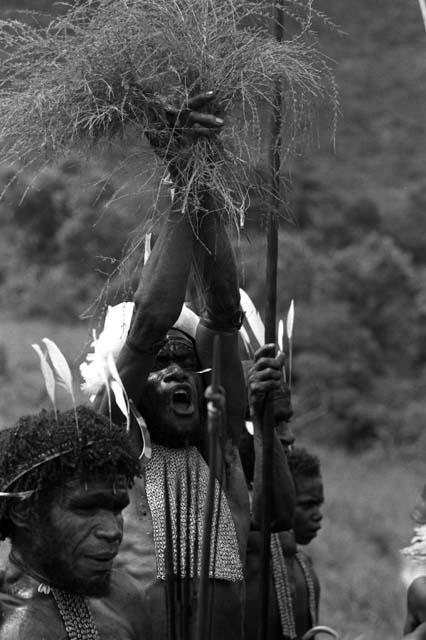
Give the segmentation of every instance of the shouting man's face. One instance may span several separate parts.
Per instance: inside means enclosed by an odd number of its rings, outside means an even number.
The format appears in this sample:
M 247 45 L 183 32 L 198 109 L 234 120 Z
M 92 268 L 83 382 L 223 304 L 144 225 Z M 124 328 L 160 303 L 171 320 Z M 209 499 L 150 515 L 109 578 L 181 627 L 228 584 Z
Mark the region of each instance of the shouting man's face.
M 37 570 L 48 580 L 50 584 L 71 592 L 89 596 L 99 596 L 108 594 L 112 563 L 118 552 L 123 533 L 122 511 L 129 503 L 127 480 L 123 475 L 117 475 L 114 479 L 100 475 L 84 483 L 79 479 L 70 480 L 65 486 L 56 490 L 50 502 L 50 507 L 34 533 L 34 546 L 32 557 Z
M 143 412 L 147 422 L 152 438 L 156 443 L 171 447 L 177 447 L 199 443 L 200 427 L 203 416 L 203 389 L 200 377 L 197 373 L 198 364 L 194 346 L 190 339 L 180 332 L 171 330 L 168 334 L 166 342 L 157 355 L 156 361 L 145 386 L 145 396 Z

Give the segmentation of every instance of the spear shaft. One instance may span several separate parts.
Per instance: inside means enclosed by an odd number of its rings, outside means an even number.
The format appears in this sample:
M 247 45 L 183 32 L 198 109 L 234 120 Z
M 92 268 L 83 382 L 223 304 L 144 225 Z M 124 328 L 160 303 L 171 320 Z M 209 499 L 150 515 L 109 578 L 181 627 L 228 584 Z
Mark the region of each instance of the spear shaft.
M 196 621 L 196 640 L 206 640 L 210 638 L 211 630 L 209 626 L 210 614 L 210 589 L 209 578 L 211 559 L 211 544 L 214 514 L 217 456 L 217 447 L 222 419 L 222 410 L 213 399 L 209 399 L 207 406 L 208 438 L 208 453 L 209 475 L 206 502 L 204 509 L 203 531 L 201 551 L 201 558 L 198 611 Z M 213 395 L 218 393 L 220 385 L 220 338 L 217 334 L 214 339 L 212 363 L 212 375 L 210 388 Z
M 282 99 L 281 84 L 277 82 L 275 88 L 274 106 L 272 115 L 271 130 L 271 153 L 270 157 L 271 177 L 271 201 L 268 215 L 266 253 L 266 294 L 265 317 L 265 342 L 275 342 L 276 334 L 277 300 L 278 231 L 278 222 L 276 211 L 280 196 L 281 142 L 282 108 Z M 268 640 L 269 584 L 270 579 L 272 494 L 272 482 L 273 434 L 271 428 L 274 419 L 273 394 L 269 394 L 265 404 L 263 440 L 262 477 L 263 496 L 262 505 L 261 538 L 262 542 L 261 551 L 261 577 L 260 581 L 261 597 L 261 610 L 259 634 L 260 640 Z M 283 11 L 281 5 L 276 5 L 274 12 L 274 35 L 280 43 L 283 38 Z
M 266 297 L 265 318 L 265 343 L 276 341 L 277 274 L 278 248 L 278 222 L 276 210 L 280 197 L 281 139 L 282 115 L 282 93 L 280 84 L 277 80 L 275 89 L 274 104 L 271 126 L 271 153 L 270 157 L 271 177 L 271 201 L 268 214 L 267 229 Z M 259 633 L 259 640 L 268 640 L 268 626 L 270 571 L 270 552 L 273 478 L 272 473 L 273 445 L 273 434 L 271 428 L 273 424 L 273 394 L 269 394 L 266 402 L 264 416 L 262 474 L 262 488 L 263 492 L 261 530 L 261 578 L 260 582 L 261 596 L 261 611 Z M 279 42 L 283 40 L 283 13 L 282 6 L 277 4 L 274 10 L 274 35 Z

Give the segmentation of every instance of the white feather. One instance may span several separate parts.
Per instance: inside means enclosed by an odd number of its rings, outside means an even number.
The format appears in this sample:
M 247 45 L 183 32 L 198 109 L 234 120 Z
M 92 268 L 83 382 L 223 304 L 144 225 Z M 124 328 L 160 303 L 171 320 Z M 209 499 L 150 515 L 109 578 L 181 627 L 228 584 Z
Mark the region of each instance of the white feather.
M 423 20 L 425 28 L 426 30 L 426 4 L 425 0 L 419 0 L 419 4 Z
M 263 346 L 265 342 L 265 328 L 260 315 L 248 294 L 242 289 L 240 288 L 241 306 L 245 314 L 245 321 L 253 334 L 257 342 L 258 343 L 254 349 L 255 352 L 259 346 Z
M 248 357 L 251 358 L 255 355 L 251 347 L 250 343 L 250 339 L 248 334 L 244 326 L 241 326 L 239 331 L 243 341 Z
M 129 417 L 128 413 L 127 404 L 122 386 L 115 380 L 110 380 L 110 387 L 114 395 L 115 400 L 117 405 L 123 414 L 126 419 L 126 423 L 130 423 L 129 422 Z M 126 425 L 128 429 L 128 424 Z
M 142 439 L 143 444 L 141 453 L 139 455 L 139 459 L 143 462 L 149 460 L 152 456 L 152 448 L 150 434 L 145 421 L 143 417 L 137 409 L 132 400 L 129 400 L 130 410 L 134 417 L 139 427 Z
M 70 394 L 75 406 L 72 376 L 70 368 L 63 354 L 54 342 L 47 338 L 43 338 L 43 342 L 45 343 L 49 356 L 59 384 L 64 387 L 66 391 Z
M 411 557 L 415 559 L 419 559 L 426 560 L 426 525 L 422 525 L 420 526 L 414 527 L 414 535 L 410 543 L 410 545 L 402 549 L 401 552 L 404 556 Z
M 55 414 L 56 416 L 55 391 L 55 379 L 53 371 L 48 362 L 46 356 L 42 351 L 38 344 L 32 344 L 33 348 L 39 356 L 41 369 L 45 384 L 47 392 L 52 403 Z
M 179 317 L 173 326 L 175 328 L 184 331 L 195 339 L 197 327 L 201 318 L 195 313 L 184 303 Z
M 134 308 L 134 303 L 130 302 L 126 302 L 113 306 L 109 306 L 107 312 L 104 323 L 104 329 L 97 339 L 95 331 L 91 345 L 93 352 L 88 354 L 85 361 L 80 366 L 80 371 L 84 381 L 81 386 L 82 390 L 92 396 L 96 394 L 101 388 L 110 374 L 108 362 L 108 355 L 111 353 L 115 362 L 126 340 L 128 333 Z
M 130 429 L 130 410 L 128 397 L 121 379 L 118 372 L 114 359 L 110 352 L 108 355 L 108 366 L 111 379 L 110 384 L 111 390 L 113 391 L 116 402 L 126 419 L 126 428 Z

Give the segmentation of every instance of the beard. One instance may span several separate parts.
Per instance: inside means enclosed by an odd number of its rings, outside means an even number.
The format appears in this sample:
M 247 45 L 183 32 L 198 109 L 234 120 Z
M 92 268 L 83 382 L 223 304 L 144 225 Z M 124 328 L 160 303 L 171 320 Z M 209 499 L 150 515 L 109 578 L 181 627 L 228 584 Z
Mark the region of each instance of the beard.
M 147 426 L 150 432 L 153 443 L 170 448 L 183 448 L 189 446 L 200 446 L 200 422 L 198 418 L 195 424 L 189 428 L 184 429 L 180 429 L 176 426 L 176 422 L 167 420 L 161 415 L 152 414 L 147 420 Z
M 32 559 L 50 585 L 71 593 L 83 596 L 103 597 L 110 593 L 111 571 L 107 571 L 91 576 L 82 576 L 77 573 L 70 559 L 63 550 L 64 546 L 59 535 L 49 523 L 43 523 L 33 539 Z

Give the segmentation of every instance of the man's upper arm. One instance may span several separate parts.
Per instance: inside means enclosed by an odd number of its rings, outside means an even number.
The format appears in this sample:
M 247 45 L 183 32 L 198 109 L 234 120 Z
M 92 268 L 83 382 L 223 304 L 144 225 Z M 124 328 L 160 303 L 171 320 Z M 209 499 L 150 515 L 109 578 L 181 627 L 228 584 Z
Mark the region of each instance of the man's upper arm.
M 426 622 L 426 576 L 422 576 L 414 580 L 409 587 L 407 594 L 407 615 L 404 627 L 404 634 L 412 632 L 422 623 Z

